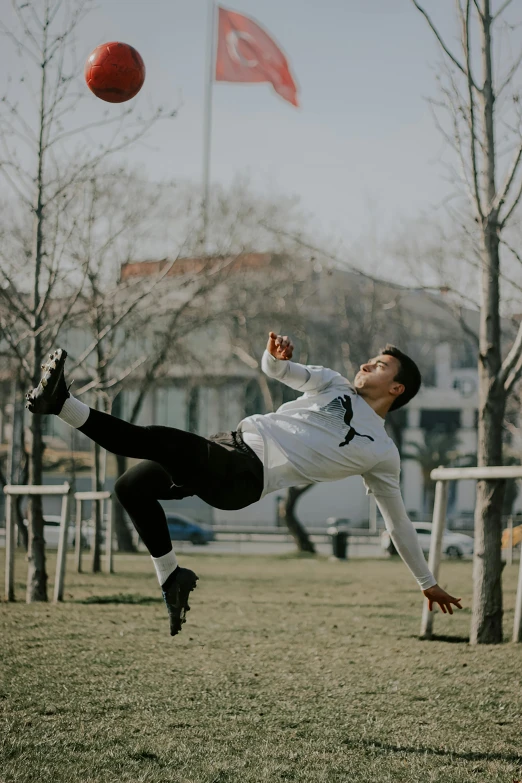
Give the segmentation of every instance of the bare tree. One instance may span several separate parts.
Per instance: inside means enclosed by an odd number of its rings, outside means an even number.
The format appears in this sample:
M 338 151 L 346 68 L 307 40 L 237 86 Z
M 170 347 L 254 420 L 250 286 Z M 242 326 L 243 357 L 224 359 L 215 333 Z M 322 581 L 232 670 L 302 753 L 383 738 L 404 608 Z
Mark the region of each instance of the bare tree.
M 440 46 L 444 60 L 444 75 L 440 78 L 442 97 L 436 106 L 446 115 L 438 124 L 455 153 L 458 169 L 452 166 L 454 176 L 463 188 L 473 217 L 478 279 L 480 287 L 479 384 L 478 466 L 493 466 L 503 464 L 502 433 L 506 401 L 522 372 L 522 325 L 504 359 L 502 353 L 501 306 L 501 248 L 520 259 L 516 250 L 509 246 L 508 229 L 516 214 L 522 194 L 522 116 L 515 76 L 522 61 L 522 54 L 505 63 L 506 47 L 494 49 L 495 34 L 500 35 L 504 16 L 512 1 L 500 2 L 494 12 L 491 0 L 457 0 L 456 17 L 460 32 L 460 50 L 453 51 L 424 7 L 416 0 L 411 1 L 424 17 Z M 471 643 L 498 643 L 502 640 L 501 535 L 501 517 L 504 489 L 504 482 L 482 481 L 478 483 L 475 524 L 474 596 L 471 635 Z M 497 61 L 504 64 L 504 73 L 497 75 L 494 68 Z M 507 164 L 502 154 L 503 150 L 512 150 Z M 462 220 L 463 231 L 469 229 Z
M 108 413 L 120 392 L 132 390 L 134 399 L 126 417 L 131 424 L 137 421 L 145 398 L 161 382 L 168 379 L 170 366 L 174 360 L 185 369 L 198 365 L 198 358 L 185 343 L 188 337 L 193 343 L 196 334 L 222 322 L 231 305 L 221 293 L 238 274 L 234 268 L 238 256 L 231 249 L 232 231 L 225 246 L 220 242 L 220 253 L 210 258 L 186 258 L 185 253 L 199 230 L 199 213 L 191 214 L 193 203 L 169 183 L 149 183 L 134 173 L 120 170 L 94 172 L 81 194 L 82 229 L 73 236 L 74 257 L 80 267 L 86 270 L 83 291 L 74 315 L 74 323 L 90 333 L 89 345 L 74 360 L 69 371 L 77 369 L 85 382 L 74 391 L 79 396 L 86 393 L 95 394 L 96 404 Z M 133 546 L 120 506 L 116 505 L 116 532 L 119 544 L 127 550 Z M 94 481 L 96 489 L 100 489 L 103 479 L 101 467 L 106 461 L 99 448 L 94 444 Z M 97 516 L 94 528 L 93 567 L 98 569 L 101 520 Z M 164 222 L 177 227 L 172 234 L 159 240 Z M 126 457 L 117 456 L 117 477 L 126 470 Z M 152 247 L 153 252 L 169 256 L 153 262 L 147 254 Z M 172 253 L 171 242 L 181 241 Z M 202 334 L 201 346 L 207 342 Z
M 132 107 L 95 120 L 86 126 L 75 127 L 75 110 L 82 96 L 77 89 L 76 80 L 80 70 L 75 58 L 75 33 L 92 6 L 90 0 L 40 0 L 30 3 L 12 0 L 13 18 L 12 27 L 0 26 L 6 41 L 19 56 L 20 68 L 12 83 L 27 87 L 27 95 L 11 97 L 10 87 L 0 100 L 0 170 L 13 195 L 20 218 L 10 230 L 12 245 L 17 245 L 17 254 L 11 254 L 4 243 L 0 257 L 0 334 L 23 372 L 24 383 L 29 387 L 37 385 L 46 346 L 50 346 L 76 305 L 82 288 L 82 280 L 68 258 L 68 240 L 75 228 L 75 219 L 68 209 L 79 185 L 87 179 L 91 170 L 111 154 L 123 149 L 142 136 L 164 112 L 160 111 L 145 119 L 134 115 Z M 29 564 L 27 601 L 47 601 L 47 587 L 41 498 L 32 495 L 29 510 Z M 31 420 L 29 484 L 42 484 L 43 431 L 41 418 L 35 415 Z M 105 136 L 95 143 L 79 145 L 75 140 L 83 132 L 95 133 L 97 129 L 105 129 Z M 53 300 L 60 295 L 61 308 L 53 308 Z

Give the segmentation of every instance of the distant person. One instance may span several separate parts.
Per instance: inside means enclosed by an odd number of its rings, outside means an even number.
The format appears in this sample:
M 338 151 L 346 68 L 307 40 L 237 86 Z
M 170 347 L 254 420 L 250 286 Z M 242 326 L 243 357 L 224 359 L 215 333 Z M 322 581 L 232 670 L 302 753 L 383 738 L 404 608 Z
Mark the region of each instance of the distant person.
M 271 492 L 294 486 L 342 479 L 361 474 L 368 491 L 373 493 L 396 549 L 413 574 L 431 607 L 436 602 L 444 612 L 453 614 L 452 605 L 462 608 L 458 600 L 438 586 L 426 563 L 414 529 L 404 507 L 399 484 L 400 460 L 397 448 L 384 429 L 385 414 L 403 406 L 417 394 L 422 380 L 417 365 L 397 348 L 388 344 L 377 356 L 361 366 L 353 385 L 337 372 L 318 366 L 305 366 L 291 361 L 294 346 L 288 338 L 271 332 L 262 361 L 262 371 L 304 394 L 269 414 L 248 416 L 239 423 L 237 431 L 206 437 L 164 426 L 137 426 L 91 408 L 70 394 L 64 378 L 65 350 L 57 349 L 43 367 L 43 376 L 37 388 L 27 394 L 27 408 L 34 414 L 55 414 L 112 453 L 143 460 L 118 479 L 114 490 L 152 557 L 170 617 L 170 634 L 176 635 L 184 624 L 189 595 L 199 579 L 193 571 L 179 566 L 172 545 L 164 511 L 158 501 L 197 496 L 215 508 L 231 510 L 245 508 Z

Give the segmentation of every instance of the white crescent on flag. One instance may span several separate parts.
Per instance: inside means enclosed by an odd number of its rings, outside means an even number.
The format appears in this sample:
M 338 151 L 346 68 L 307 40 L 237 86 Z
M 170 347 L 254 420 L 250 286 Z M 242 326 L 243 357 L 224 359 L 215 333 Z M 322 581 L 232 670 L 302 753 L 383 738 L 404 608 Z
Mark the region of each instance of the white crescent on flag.
M 256 59 L 247 59 L 241 55 L 238 49 L 238 44 L 240 40 L 244 40 L 253 45 L 255 45 L 255 39 L 249 33 L 235 30 L 228 31 L 226 38 L 226 43 L 229 54 L 232 59 L 240 64 L 250 68 L 255 68 L 260 62 Z
M 281 97 L 296 107 L 299 106 L 297 86 L 284 53 L 269 33 L 254 20 L 239 13 L 218 7 L 217 51 L 213 76 L 216 82 L 253 83 L 269 82 Z

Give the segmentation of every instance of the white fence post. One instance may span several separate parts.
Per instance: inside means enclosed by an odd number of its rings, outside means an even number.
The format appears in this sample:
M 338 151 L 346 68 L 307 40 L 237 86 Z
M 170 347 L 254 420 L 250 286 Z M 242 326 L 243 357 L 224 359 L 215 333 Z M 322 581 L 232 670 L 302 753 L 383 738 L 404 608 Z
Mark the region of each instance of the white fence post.
M 63 495 L 62 502 L 59 543 L 57 557 L 53 601 L 56 603 L 63 600 L 63 591 L 66 560 L 66 555 L 68 543 L 69 507 L 69 490 L 68 493 Z
M 508 540 L 507 563 L 509 566 L 513 565 L 513 517 L 510 515 L 508 519 Z
M 369 494 L 369 531 L 377 534 L 377 507 L 375 498 L 373 494 Z
M 12 496 L 8 493 L 6 496 L 6 558 L 5 581 L 5 599 L 10 602 L 15 600 L 14 595 L 14 567 L 15 545 L 15 533 L 14 516 L 12 512 Z
M 106 544 L 106 571 L 110 574 L 114 572 L 113 563 L 113 517 L 112 508 L 113 506 L 111 497 L 106 499 L 107 517 Z M 102 502 L 102 509 L 103 507 L 103 500 Z
M 76 498 L 75 503 L 75 564 L 77 573 L 81 573 L 82 569 L 82 514 L 81 501 Z
M 522 642 L 522 542 L 521 545 L 521 552 L 519 565 L 518 582 L 516 598 L 514 622 L 513 638 L 513 642 L 518 643 Z
M 428 565 L 436 580 L 438 581 L 438 577 L 441 554 L 443 533 L 445 528 L 447 507 L 448 487 L 447 482 L 439 479 L 436 484 L 433 517 L 433 523 L 430 546 Z M 421 623 L 420 637 L 424 639 L 431 639 L 433 631 L 434 610 L 429 611 L 427 598 L 424 602 Z

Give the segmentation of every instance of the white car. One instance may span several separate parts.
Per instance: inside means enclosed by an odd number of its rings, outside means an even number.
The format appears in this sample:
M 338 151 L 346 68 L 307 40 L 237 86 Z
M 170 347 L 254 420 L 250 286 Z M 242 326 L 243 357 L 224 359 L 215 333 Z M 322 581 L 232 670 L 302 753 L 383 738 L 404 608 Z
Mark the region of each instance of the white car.
M 57 515 L 44 515 L 44 539 L 46 548 L 53 549 L 57 549 L 59 544 L 61 517 Z M 75 543 L 75 525 L 70 520 L 68 528 L 68 547 L 74 547 Z M 87 541 L 82 532 L 83 546 L 87 546 Z M 28 522 L 24 518 L 24 523 L 27 527 Z
M 442 552 L 449 557 L 460 558 L 464 556 L 472 556 L 474 548 L 474 539 L 468 535 L 445 530 L 443 534 L 442 545 Z M 412 522 L 416 532 L 422 549 L 425 554 L 429 553 L 431 541 L 432 523 Z M 393 554 L 397 554 L 396 550 L 391 539 L 389 532 L 386 529 L 381 535 L 381 546 L 383 550 Z

